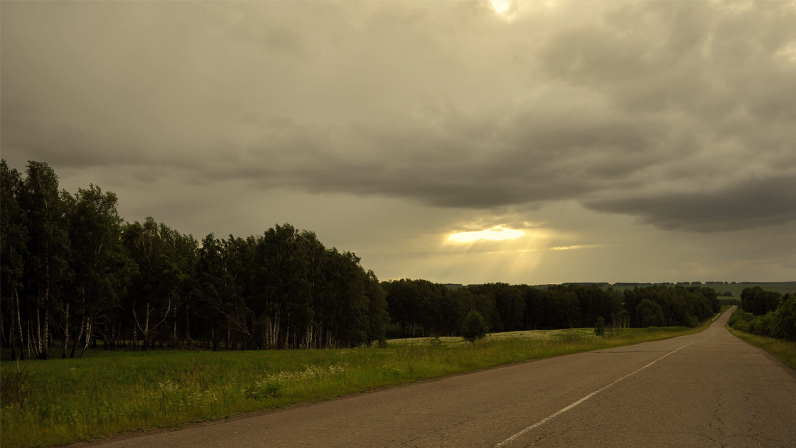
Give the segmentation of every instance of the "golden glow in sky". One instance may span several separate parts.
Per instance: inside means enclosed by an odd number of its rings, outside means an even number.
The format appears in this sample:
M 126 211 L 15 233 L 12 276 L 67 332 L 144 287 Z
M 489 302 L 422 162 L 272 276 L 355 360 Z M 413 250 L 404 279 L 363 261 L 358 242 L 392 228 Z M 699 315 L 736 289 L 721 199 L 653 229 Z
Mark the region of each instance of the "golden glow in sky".
M 464 232 L 451 234 L 448 239 L 449 241 L 461 243 L 473 242 L 482 239 L 497 241 L 517 238 L 523 236 L 524 232 L 520 230 L 511 229 L 500 226 L 497 226 L 490 229 L 480 231 Z
M 506 12 L 509 8 L 511 4 L 509 0 L 490 0 L 490 2 L 493 8 L 498 14 L 502 14 Z

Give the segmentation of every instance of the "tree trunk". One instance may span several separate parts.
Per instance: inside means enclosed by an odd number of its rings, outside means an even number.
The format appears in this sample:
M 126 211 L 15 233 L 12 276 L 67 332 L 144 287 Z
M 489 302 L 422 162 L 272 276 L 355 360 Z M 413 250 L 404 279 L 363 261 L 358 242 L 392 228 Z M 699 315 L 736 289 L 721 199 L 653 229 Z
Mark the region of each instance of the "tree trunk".
M 73 344 L 70 355 L 70 358 L 74 359 L 76 352 L 76 348 L 79 343 L 81 338 L 83 334 L 85 323 L 85 315 L 83 314 L 81 318 L 81 322 L 79 331 L 78 335 Z
M 10 317 L 11 315 L 10 321 L 11 325 L 9 337 L 10 341 L 11 351 L 11 360 L 16 359 L 16 344 L 15 317 L 15 302 L 12 294 Z
M 24 348 L 24 344 L 25 340 L 23 337 L 23 332 L 21 324 L 21 314 L 18 296 L 18 291 L 17 293 L 16 288 L 14 292 L 16 306 L 17 322 L 17 326 L 19 334 L 19 338 L 20 356 L 21 359 L 25 359 Z
M 148 347 L 149 337 L 149 330 L 150 310 L 150 306 L 148 301 L 146 307 L 146 313 L 145 324 L 143 332 L 143 351 L 146 351 Z
M 85 345 L 84 345 L 79 357 L 80 358 L 82 357 L 85 351 L 88 347 L 91 340 L 92 332 L 92 318 L 90 315 L 87 320 L 86 327 Z
M 185 341 L 186 343 L 190 348 L 191 344 L 190 334 L 189 327 L 189 306 L 186 305 L 186 318 L 185 337 Z
M 5 331 L 4 320 L 1 315 L 0 318 L 0 336 L 2 339 L 2 347 L 7 347 L 8 343 L 11 338 L 11 334 L 9 334 L 9 338 L 7 340 L 6 338 Z M 12 310 L 12 317 L 13 315 L 13 308 Z M 13 333 L 13 329 L 12 327 L 12 331 Z
M 31 325 L 30 320 L 28 317 L 27 336 L 27 340 L 28 350 L 27 359 L 32 359 L 33 357 L 33 352 L 32 354 L 33 347 L 31 342 L 30 329 Z
M 69 341 L 69 309 L 71 303 L 67 302 L 65 311 L 64 330 L 64 335 L 63 346 L 62 350 L 61 359 L 65 359 L 67 355 L 67 349 Z
M 173 334 L 172 335 L 172 348 L 177 348 L 178 344 L 177 333 L 177 307 L 175 307 L 174 312 Z
M 35 337 L 36 337 L 36 342 L 34 343 L 35 357 L 41 359 L 42 340 L 40 312 L 40 308 L 37 304 L 36 312 L 36 316 L 37 326 Z

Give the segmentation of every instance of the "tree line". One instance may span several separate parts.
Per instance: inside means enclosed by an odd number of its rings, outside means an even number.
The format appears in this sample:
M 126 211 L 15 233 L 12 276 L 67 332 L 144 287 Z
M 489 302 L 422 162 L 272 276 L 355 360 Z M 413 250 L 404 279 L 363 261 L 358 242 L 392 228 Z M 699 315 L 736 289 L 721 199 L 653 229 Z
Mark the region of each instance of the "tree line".
M 753 334 L 787 340 L 796 341 L 796 296 L 789 294 L 783 296 L 777 292 L 764 290 L 758 286 L 751 288 L 745 288 L 741 295 L 741 307 L 728 319 L 728 325 L 735 329 Z
M 92 185 L 73 194 L 59 188 L 57 175 L 46 163 L 30 161 L 24 175 L 2 161 L 2 274 L 0 334 L 3 346 L 11 348 L 12 357 L 48 359 L 56 341 L 60 341 L 61 357 L 76 357 L 100 338 L 105 348 L 127 347 L 142 351 L 156 346 L 254 349 L 339 347 L 354 346 L 383 339 L 388 316 L 386 297 L 374 272 L 364 270 L 356 254 L 326 248 L 311 231 L 300 231 L 289 225 L 277 225 L 258 236 L 218 238 L 212 233 L 200 241 L 147 217 L 143 223 L 126 223 L 117 213 L 117 196 Z
M 149 217 L 142 222 L 125 222 L 117 212 L 117 197 L 93 184 L 72 194 L 59 188 L 57 175 L 46 163 L 30 161 L 23 175 L 2 161 L 2 203 L 0 317 L 0 342 L 11 349 L 12 357 L 48 359 L 52 348 L 59 347 L 61 357 L 77 357 L 100 340 L 105 349 L 147 350 L 156 347 L 191 347 L 237 349 L 323 348 L 359 346 L 390 337 L 461 335 L 464 322 L 471 311 L 479 313 L 490 332 L 594 326 L 599 318 L 613 327 L 686 325 L 693 326 L 719 309 L 714 289 L 700 286 L 641 286 L 622 292 L 586 284 L 551 285 L 544 287 L 499 283 L 453 288 L 423 280 L 400 279 L 381 283 L 372 271 L 363 269 L 356 254 L 326 248 L 313 233 L 287 224 L 271 227 L 259 236 L 217 238 L 212 232 L 199 241 Z
M 594 326 L 599 318 L 613 327 L 682 326 L 694 327 L 700 322 L 713 316 L 720 306 L 715 291 L 710 287 L 653 285 L 626 290 L 622 292 L 596 285 L 572 284 L 539 287 L 498 283 L 453 288 L 423 280 L 403 279 L 381 283 L 385 290 L 391 321 L 387 335 L 394 337 L 405 337 L 459 335 L 463 324 L 470 310 L 476 310 L 485 320 L 487 326 L 492 332 L 583 327 Z

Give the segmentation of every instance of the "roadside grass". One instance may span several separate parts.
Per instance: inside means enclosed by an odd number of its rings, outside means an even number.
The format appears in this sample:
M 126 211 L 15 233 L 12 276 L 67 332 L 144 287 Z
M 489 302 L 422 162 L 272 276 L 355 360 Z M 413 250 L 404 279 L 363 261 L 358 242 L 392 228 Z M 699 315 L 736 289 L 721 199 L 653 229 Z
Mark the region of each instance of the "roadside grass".
M 188 423 L 225 418 L 239 414 L 325 400 L 336 397 L 525 361 L 664 339 L 696 333 L 708 327 L 711 320 L 691 329 L 676 327 L 621 330 L 610 336 L 595 337 L 592 329 L 556 330 L 548 332 L 517 332 L 513 335 L 493 335 L 473 344 L 460 342 L 462 338 L 422 338 L 418 341 L 390 341 L 387 348 L 364 348 L 329 350 L 263 351 L 228 351 L 222 352 L 157 350 L 141 352 L 95 350 L 82 359 L 37 361 L 3 362 L 0 368 L 3 390 L 0 424 L 0 444 L 4 447 L 45 447 L 106 438 L 122 432 L 181 426 Z
M 792 369 L 796 370 L 796 342 L 756 335 L 736 330 L 729 327 L 725 326 L 731 333 L 740 339 L 756 347 L 763 349 Z

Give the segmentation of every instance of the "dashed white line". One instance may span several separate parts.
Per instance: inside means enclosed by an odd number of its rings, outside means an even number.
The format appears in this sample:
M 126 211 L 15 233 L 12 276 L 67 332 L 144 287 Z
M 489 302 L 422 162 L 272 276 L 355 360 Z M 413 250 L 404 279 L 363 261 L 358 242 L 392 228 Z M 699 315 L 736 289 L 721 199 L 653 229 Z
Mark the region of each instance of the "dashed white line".
M 519 437 L 551 420 L 584 402 L 603 391 L 609 388 L 623 380 L 643 370 L 661 360 L 676 352 L 697 342 L 703 341 L 715 334 L 715 329 L 710 335 L 698 341 L 695 341 L 680 347 L 670 352 L 642 367 L 620 378 L 596 391 L 591 393 L 571 404 L 550 415 L 517 433 L 497 444 L 496 447 L 502 447 L 510 443 Z

